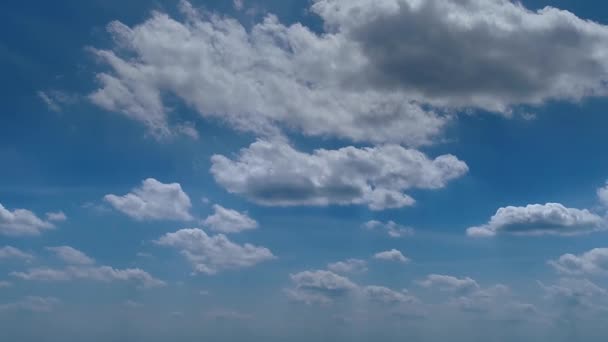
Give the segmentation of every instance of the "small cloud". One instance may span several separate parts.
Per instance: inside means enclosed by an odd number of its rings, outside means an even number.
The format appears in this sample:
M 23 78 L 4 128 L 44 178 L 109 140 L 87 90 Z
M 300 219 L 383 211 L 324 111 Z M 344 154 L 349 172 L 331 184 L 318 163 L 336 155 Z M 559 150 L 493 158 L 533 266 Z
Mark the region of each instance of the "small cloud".
M 380 252 L 375 254 L 374 257 L 375 259 L 389 261 L 396 261 L 402 263 L 406 263 L 410 261 L 410 259 L 406 257 L 399 251 L 395 249 L 392 249 L 392 250 Z

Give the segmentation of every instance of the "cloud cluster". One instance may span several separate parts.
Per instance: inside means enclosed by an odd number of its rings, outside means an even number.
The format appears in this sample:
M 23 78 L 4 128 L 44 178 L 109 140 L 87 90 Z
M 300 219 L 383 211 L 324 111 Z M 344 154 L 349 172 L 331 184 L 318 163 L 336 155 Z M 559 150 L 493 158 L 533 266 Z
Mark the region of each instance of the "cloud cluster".
M 55 227 L 52 222 L 43 220 L 31 211 L 24 209 L 16 209 L 12 211 L 6 208 L 0 203 L 0 234 L 11 236 L 36 236 Z
M 136 220 L 176 220 L 187 221 L 193 219 L 190 213 L 191 203 L 190 198 L 182 189 L 179 183 L 164 184 L 152 178 L 148 178 L 143 181 L 141 186 L 133 189 L 131 193 L 121 196 L 109 194 L 104 197 L 104 200 L 117 210 Z
M 258 227 L 258 223 L 247 215 L 234 210 L 225 208 L 219 205 L 214 205 L 213 207 L 214 213 L 206 218 L 202 223 L 213 231 L 223 233 L 238 233 L 243 231 L 255 229 Z
M 549 261 L 549 264 L 553 266 L 559 273 L 570 275 L 597 275 L 608 274 L 608 248 L 596 248 L 579 255 L 569 254 L 565 254 L 561 256 L 556 260 Z
M 242 195 L 255 202 L 264 205 L 292 206 L 296 205 L 363 204 L 374 210 L 402 207 L 412 205 L 414 200 L 402 191 L 415 188 L 422 189 L 437 189 L 445 187 L 449 181 L 460 177 L 469 171 L 467 165 L 452 155 L 443 155 L 431 160 L 419 151 L 408 149 L 395 145 L 387 145 L 371 148 L 346 147 L 336 150 L 319 149 L 309 153 L 301 152 L 284 142 L 259 140 L 242 150 L 234 160 L 221 155 L 213 155 L 211 172 L 217 182 L 230 192 Z
M 316 33 L 300 23 L 286 26 L 271 14 L 248 29 L 234 19 L 196 11 L 189 3 L 181 2 L 182 20 L 155 11 L 150 19 L 132 27 L 116 21 L 107 26 L 116 46 L 106 50 L 90 49 L 110 69 L 96 74 L 100 87 L 88 96 L 94 104 L 143 123 L 156 136 L 168 136 L 180 131 L 180 122 L 163 100 L 165 93 L 178 98 L 203 116 L 220 120 L 237 129 L 267 136 L 287 129 L 317 136 L 335 136 L 358 141 L 415 145 L 431 143 L 442 131 L 449 119 L 448 113 L 455 110 L 477 109 L 509 114 L 514 106 L 540 104 L 552 99 L 576 101 L 587 96 L 604 96 L 606 92 L 608 30 L 605 26 L 578 18 L 574 14 L 549 7 L 533 12 L 518 4 L 503 0 L 440 1 L 398 0 L 315 0 L 309 10 L 323 20 L 325 32 Z
M 413 235 L 415 231 L 413 228 L 405 226 L 398 224 L 393 221 L 383 222 L 375 220 L 371 220 L 362 225 L 364 228 L 370 230 L 382 230 L 386 232 L 390 237 L 395 238 L 399 238 Z
M 221 234 L 210 236 L 202 230 L 197 228 L 183 229 L 172 233 L 168 233 L 161 237 L 156 243 L 162 246 L 172 247 L 178 249 L 183 256 L 192 264 L 195 272 L 210 274 L 214 274 L 220 271 L 225 270 L 250 267 L 262 262 L 276 258 L 268 248 L 256 246 L 248 243 L 240 245 L 229 240 L 225 235 Z
M 474 237 L 490 237 L 500 234 L 527 235 L 561 235 L 566 236 L 583 234 L 606 229 L 606 223 L 603 218 L 585 209 L 580 209 L 568 208 L 558 203 L 548 203 L 543 205 L 539 204 L 528 205 L 524 207 L 516 207 L 512 206 L 500 208 L 487 224 L 481 226 L 471 227 L 467 229 L 467 235 Z

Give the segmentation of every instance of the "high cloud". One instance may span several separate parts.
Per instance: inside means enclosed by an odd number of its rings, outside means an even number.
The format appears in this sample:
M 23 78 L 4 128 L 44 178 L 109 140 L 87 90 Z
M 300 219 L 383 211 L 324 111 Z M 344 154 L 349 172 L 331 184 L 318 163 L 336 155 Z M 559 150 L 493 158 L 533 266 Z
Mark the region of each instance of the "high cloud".
M 604 275 L 608 274 L 608 248 L 596 248 L 579 255 L 569 254 L 565 254 L 561 256 L 556 260 L 549 261 L 549 264 L 553 266 L 558 272 L 569 275 Z
M 390 237 L 395 238 L 399 238 L 413 235 L 415 231 L 413 228 L 404 226 L 396 223 L 394 221 L 382 222 L 375 220 L 371 220 L 362 225 L 364 228 L 370 230 L 382 230 L 386 232 Z
M 371 148 L 346 147 L 336 150 L 317 149 L 310 154 L 298 151 L 288 144 L 278 141 L 259 140 L 242 150 L 234 160 L 221 155 L 213 155 L 211 171 L 216 181 L 230 192 L 243 195 L 254 202 L 264 205 L 289 206 L 300 205 L 363 204 L 374 210 L 402 207 L 412 205 L 414 200 L 402 191 L 415 188 L 422 189 L 437 189 L 445 187 L 449 181 L 460 177 L 469 171 L 467 165 L 452 155 L 443 155 L 431 160 L 419 151 L 408 149 L 395 145 L 388 145 Z
M 191 203 L 190 198 L 182 189 L 179 183 L 164 184 L 152 178 L 148 178 L 143 181 L 141 186 L 133 189 L 131 193 L 121 196 L 110 194 L 106 195 L 104 199 L 117 210 L 136 220 L 178 220 L 187 221 L 193 219 L 190 213 Z
M 518 105 L 537 105 L 553 99 L 576 101 L 588 96 L 606 96 L 608 27 L 581 19 L 569 12 L 548 7 L 535 12 L 508 0 L 356 0 L 315 0 L 310 9 L 324 21 L 325 33 L 316 33 L 299 23 L 286 26 L 271 14 L 247 29 L 236 20 L 207 13 L 198 13 L 189 3 L 181 2 L 183 19 L 175 19 L 157 11 L 144 22 L 131 27 L 119 22 L 109 23 L 108 30 L 116 44 L 111 49 L 90 49 L 109 69 L 97 74 L 98 88 L 88 97 L 97 105 L 143 123 L 156 136 L 168 136 L 182 131 L 184 124 L 163 100 L 165 95 L 176 97 L 205 117 L 216 118 L 236 128 L 264 135 L 277 133 L 285 129 L 300 131 L 307 135 L 335 136 L 358 141 L 417 145 L 430 143 L 442 132 L 453 110 L 478 109 L 508 114 Z
M 493 216 L 487 224 L 475 227 L 471 227 L 467 229 L 467 235 L 474 237 L 491 237 L 501 233 L 519 235 L 561 235 L 566 236 L 583 234 L 605 229 L 606 227 L 604 219 L 597 215 L 585 209 L 578 209 L 568 208 L 558 203 L 548 203 L 544 205 L 539 204 L 529 205 L 525 207 L 515 207 L 511 206 L 498 209 L 497 213 Z
M 402 254 L 403 253 L 395 249 L 391 250 L 385 251 L 377 253 L 374 256 L 375 259 L 390 261 L 394 261 L 402 263 L 406 263 L 410 260 Z
M 11 236 L 35 236 L 39 235 L 43 232 L 54 228 L 54 224 L 48 221 L 44 221 L 31 211 L 24 209 L 15 209 L 11 211 L 0 204 L 0 234 Z
M 182 229 L 176 232 L 167 234 L 161 237 L 157 242 L 159 245 L 177 248 L 192 265 L 195 272 L 210 274 L 214 274 L 220 271 L 225 270 L 250 267 L 262 262 L 276 258 L 268 248 L 255 246 L 248 243 L 241 245 L 235 243 L 229 240 L 225 235 L 221 234 L 210 236 L 206 234 L 203 230 L 196 228 L 190 229 Z
M 214 213 L 206 218 L 202 223 L 213 231 L 223 233 L 235 233 L 258 228 L 258 223 L 247 215 L 234 210 L 225 208 L 219 205 L 214 205 L 213 207 Z

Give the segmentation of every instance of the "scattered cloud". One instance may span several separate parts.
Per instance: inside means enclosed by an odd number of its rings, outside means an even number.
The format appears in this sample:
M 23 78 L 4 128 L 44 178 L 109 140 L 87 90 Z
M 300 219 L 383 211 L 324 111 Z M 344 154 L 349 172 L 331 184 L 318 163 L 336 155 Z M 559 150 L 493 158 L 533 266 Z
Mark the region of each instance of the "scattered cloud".
M 109 194 L 104 197 L 105 201 L 117 210 L 136 220 L 142 221 L 147 220 L 169 220 L 188 221 L 193 219 L 190 213 L 191 203 L 189 196 L 182 189 L 179 183 L 164 184 L 152 178 L 148 178 L 142 182 L 141 186 L 133 189 L 131 193 L 121 196 Z
M 24 261 L 28 262 L 33 261 L 35 257 L 31 254 L 23 251 L 17 248 L 10 246 L 0 247 L 0 260 L 15 259 Z
M 546 286 L 545 284 L 539 283 L 544 292 L 546 298 L 563 307 L 569 310 L 574 309 L 606 309 L 606 297 L 607 291 L 594 283 L 587 279 L 560 278 L 556 284 Z
M 1 204 L 0 205 L 0 234 L 11 236 L 36 236 L 41 234 L 42 232 L 53 229 L 55 227 L 53 223 L 41 219 L 32 212 L 25 209 L 17 209 L 10 211 Z
M 58 282 L 76 280 L 80 279 L 100 282 L 129 281 L 138 283 L 142 287 L 147 288 L 162 287 L 166 285 L 165 282 L 155 278 L 148 273 L 138 268 L 122 269 L 116 269 L 109 266 L 69 266 L 63 269 L 37 268 L 30 269 L 25 272 L 12 272 L 10 275 L 16 278 L 29 281 L 41 281 Z
M 46 213 L 47 220 L 53 222 L 62 222 L 67 220 L 67 216 L 61 211 L 57 211 L 59 212 L 52 212 Z
M 84 253 L 78 250 L 68 246 L 60 246 L 58 247 L 47 247 L 46 249 L 52 252 L 59 258 L 68 264 L 77 265 L 91 265 L 95 263 L 95 261 Z
M 0 281 L 0 289 L 5 288 L 11 287 L 12 285 L 13 284 L 7 281 Z
M 565 254 L 561 256 L 556 260 L 549 261 L 549 264 L 555 268 L 560 273 L 568 275 L 597 275 L 608 274 L 608 248 L 596 248 L 579 255 L 569 254 Z
M 608 207 L 608 181 L 607 184 L 603 187 L 597 189 L 597 195 L 600 202 L 603 206 Z
M 211 171 L 216 181 L 230 192 L 242 195 L 255 202 L 263 205 L 278 206 L 312 205 L 321 206 L 336 204 L 340 205 L 363 204 L 374 210 L 397 208 L 412 205 L 415 201 L 402 191 L 415 188 L 422 189 L 437 189 L 445 187 L 449 181 L 460 177 L 469 171 L 467 165 L 452 155 L 443 155 L 431 160 L 419 151 L 408 149 L 395 145 L 387 145 L 370 148 L 347 147 L 336 150 L 319 149 L 310 154 L 298 151 L 285 142 L 259 140 L 242 150 L 235 160 L 219 155 L 213 155 Z
M 39 91 L 36 93 L 37 95 L 47 107 L 50 110 L 54 112 L 62 112 L 64 106 L 68 105 L 73 104 L 78 100 L 77 96 L 69 94 L 63 91 L 57 90 L 50 90 L 46 91 Z
M 370 230 L 381 230 L 386 232 L 390 237 L 395 238 L 399 238 L 412 235 L 416 232 L 413 228 L 405 226 L 398 224 L 393 221 L 383 222 L 375 220 L 371 220 L 362 225 L 364 228 Z
M 326 270 L 318 270 L 314 271 L 305 271 L 289 275 L 295 287 L 285 291 L 292 300 L 303 302 L 307 304 L 329 304 L 335 299 L 348 295 L 358 289 L 358 286 L 349 279 Z
M 418 302 L 417 298 L 409 294 L 408 290 L 404 290 L 400 292 L 395 291 L 383 286 L 365 286 L 362 290 L 365 297 L 372 301 L 382 304 L 388 304 L 392 305 L 399 304 L 410 304 Z
M 225 235 L 221 234 L 210 236 L 206 234 L 203 230 L 196 228 L 190 229 L 182 229 L 173 233 L 169 233 L 161 237 L 156 243 L 162 246 L 172 247 L 178 249 L 183 256 L 192 264 L 195 272 L 209 274 L 214 274 L 220 271 L 225 270 L 250 267 L 262 262 L 276 258 L 268 248 L 255 246 L 247 243 L 243 245 L 236 244 L 228 239 Z
M 455 293 L 471 293 L 476 291 L 480 289 L 480 287 L 476 281 L 468 277 L 460 278 L 447 275 L 431 274 L 426 277 L 426 279 L 418 282 L 419 285 L 425 288 L 436 288 L 441 291 Z
M 341 261 L 328 264 L 327 269 L 335 273 L 342 274 L 353 274 L 364 273 L 368 270 L 366 261 L 358 259 L 351 259 L 353 258 Z
M 214 214 L 207 217 L 203 222 L 204 225 L 213 231 L 223 233 L 238 233 L 243 231 L 255 229 L 258 227 L 258 223 L 247 215 L 231 209 L 227 209 L 219 205 L 213 205 Z
M 60 304 L 60 300 L 56 298 L 52 297 L 46 297 L 28 296 L 21 300 L 16 302 L 5 304 L 0 304 L 0 312 L 7 311 L 28 311 L 41 313 L 50 312 L 54 310 L 56 306 Z
M 410 261 L 410 259 L 406 257 L 399 251 L 395 249 L 385 251 L 374 254 L 374 258 L 379 260 L 394 261 L 402 263 L 406 263 Z
M 578 209 L 568 208 L 558 203 L 548 203 L 543 205 L 539 204 L 528 205 L 525 207 L 517 207 L 511 206 L 498 209 L 497 213 L 493 216 L 487 224 L 475 227 L 471 227 L 467 229 L 467 235 L 474 237 L 491 237 L 501 234 L 526 235 L 558 235 L 567 236 L 583 234 L 606 229 L 606 223 L 603 218 L 585 209 Z

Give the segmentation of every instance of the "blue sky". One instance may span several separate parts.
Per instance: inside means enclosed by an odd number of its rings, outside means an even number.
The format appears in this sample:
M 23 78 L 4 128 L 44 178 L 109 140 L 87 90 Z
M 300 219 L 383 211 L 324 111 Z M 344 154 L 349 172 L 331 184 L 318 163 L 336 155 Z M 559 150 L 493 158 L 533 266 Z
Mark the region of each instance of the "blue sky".
M 608 202 L 606 140 L 608 13 L 601 1 L 416 1 L 412 0 L 220 1 L 65 1 L 8 2 L 0 13 L 0 58 L 2 111 L 0 129 L 0 328 L 10 340 L 21 341 L 192 341 L 204 339 L 223 341 L 368 341 L 519 340 L 598 341 L 606 334 L 608 276 Z

